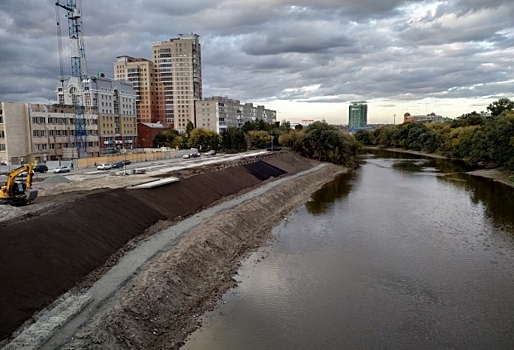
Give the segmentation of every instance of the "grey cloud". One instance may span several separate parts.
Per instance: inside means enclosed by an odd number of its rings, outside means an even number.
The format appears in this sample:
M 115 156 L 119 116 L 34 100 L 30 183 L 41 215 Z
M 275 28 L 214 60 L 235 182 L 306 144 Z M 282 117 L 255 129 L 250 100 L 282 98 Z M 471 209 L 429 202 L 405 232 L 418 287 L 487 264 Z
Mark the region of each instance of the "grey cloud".
M 84 27 L 86 52 L 90 74 L 100 70 L 110 77 L 116 56 L 126 55 L 151 59 L 151 42 L 170 39 L 180 33 L 194 32 L 200 35 L 202 46 L 204 96 L 220 95 L 247 101 L 270 101 L 280 99 L 295 101 L 346 102 L 355 99 L 417 100 L 429 97 L 444 98 L 495 96 L 512 93 L 513 83 L 501 83 L 513 79 L 512 62 L 514 3 L 497 0 L 486 1 L 468 0 L 437 3 L 429 0 L 298 0 L 192 1 L 179 3 L 161 0 L 143 0 L 109 1 L 91 0 L 83 2 Z M 55 100 L 55 89 L 59 73 L 54 0 L 26 0 L 31 5 L 21 6 L 19 0 L 2 0 L 0 4 L 0 99 L 26 102 Z M 67 42 L 67 32 L 63 26 L 63 43 Z M 65 62 L 70 61 L 65 50 Z M 67 24 L 61 16 L 62 25 Z

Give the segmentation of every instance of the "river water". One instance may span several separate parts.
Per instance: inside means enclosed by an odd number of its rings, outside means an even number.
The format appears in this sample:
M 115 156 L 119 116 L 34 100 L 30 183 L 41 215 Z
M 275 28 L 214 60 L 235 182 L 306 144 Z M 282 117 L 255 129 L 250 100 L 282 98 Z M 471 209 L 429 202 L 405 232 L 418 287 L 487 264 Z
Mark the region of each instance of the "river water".
M 228 292 L 218 308 L 203 318 L 203 326 L 190 336 L 183 348 L 192 350 L 273 349 L 514 349 L 514 189 L 488 180 L 465 175 L 463 166 L 443 160 L 434 160 L 394 153 L 375 152 L 365 156 L 366 160 L 362 167 L 327 184 L 312 196 L 312 200 L 297 210 L 274 230 L 275 240 L 268 246 L 255 253 L 241 268 L 236 279 L 241 282 L 238 287 Z

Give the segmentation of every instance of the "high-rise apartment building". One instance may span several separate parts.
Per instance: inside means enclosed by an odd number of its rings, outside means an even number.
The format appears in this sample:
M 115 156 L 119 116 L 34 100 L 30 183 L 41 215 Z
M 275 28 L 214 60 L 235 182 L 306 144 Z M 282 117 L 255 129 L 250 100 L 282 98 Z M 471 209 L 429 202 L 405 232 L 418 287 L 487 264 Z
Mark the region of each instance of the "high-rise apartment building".
M 349 107 L 349 127 L 350 131 L 360 128 L 367 127 L 367 106 L 366 101 L 351 102 L 353 103 Z
M 138 122 L 149 123 L 160 123 L 179 130 L 184 131 L 189 120 L 196 126 L 196 120 L 194 112 L 194 101 L 202 99 L 201 47 L 198 34 L 185 35 L 180 34 L 178 38 L 173 38 L 168 41 L 152 42 L 152 61 L 141 58 L 135 58 L 128 56 L 119 56 L 114 64 L 114 75 L 117 80 L 131 81 L 138 97 L 137 104 L 137 114 Z
M 161 116 L 156 104 L 157 80 L 153 62 L 143 58 L 135 58 L 128 56 L 119 56 L 114 64 L 114 76 L 116 80 L 127 81 L 131 83 L 136 94 L 136 101 L 137 121 L 149 123 L 159 121 L 164 122 L 164 112 Z
M 201 46 L 199 40 L 199 36 L 195 34 L 189 35 L 181 35 L 177 38 L 173 38 L 168 41 L 161 41 L 152 43 L 152 54 L 156 75 L 156 105 L 160 111 L 164 111 L 165 117 L 163 124 L 172 125 L 175 129 L 184 131 L 189 120 L 196 126 L 195 109 L 195 100 L 202 100 Z

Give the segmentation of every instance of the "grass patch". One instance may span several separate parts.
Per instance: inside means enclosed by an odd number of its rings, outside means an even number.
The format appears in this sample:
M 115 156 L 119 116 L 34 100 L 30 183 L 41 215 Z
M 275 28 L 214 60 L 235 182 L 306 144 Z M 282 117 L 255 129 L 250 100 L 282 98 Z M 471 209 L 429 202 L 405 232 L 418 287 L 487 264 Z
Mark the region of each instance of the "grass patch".
M 510 182 L 514 183 L 514 176 L 512 176 L 507 180 Z

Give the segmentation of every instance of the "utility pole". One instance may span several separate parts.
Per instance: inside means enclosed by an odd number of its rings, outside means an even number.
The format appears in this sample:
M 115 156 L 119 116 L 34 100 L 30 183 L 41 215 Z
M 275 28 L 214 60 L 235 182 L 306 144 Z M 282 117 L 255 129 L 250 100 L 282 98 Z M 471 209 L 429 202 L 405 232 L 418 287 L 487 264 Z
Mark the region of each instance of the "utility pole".
M 396 114 L 394 114 L 394 126 L 395 124 L 395 120 Z

